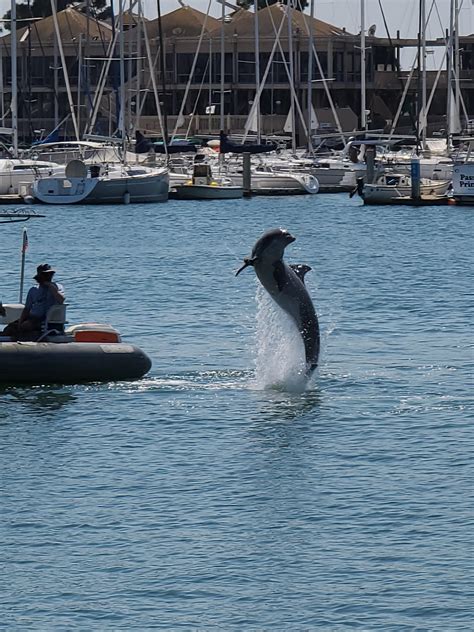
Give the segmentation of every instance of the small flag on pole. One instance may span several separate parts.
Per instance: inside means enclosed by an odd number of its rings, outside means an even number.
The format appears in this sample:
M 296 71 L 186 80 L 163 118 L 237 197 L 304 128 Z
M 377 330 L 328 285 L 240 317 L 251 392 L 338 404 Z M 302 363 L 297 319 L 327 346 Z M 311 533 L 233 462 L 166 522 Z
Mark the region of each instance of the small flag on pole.
M 23 297 L 24 274 L 25 270 L 25 266 L 26 252 L 28 248 L 28 241 L 27 230 L 25 227 L 23 230 L 23 236 L 21 254 L 21 264 L 20 281 L 19 302 L 22 303 Z
M 23 255 L 27 251 L 29 243 L 28 242 L 28 237 L 26 228 L 24 228 L 23 233 L 22 251 Z

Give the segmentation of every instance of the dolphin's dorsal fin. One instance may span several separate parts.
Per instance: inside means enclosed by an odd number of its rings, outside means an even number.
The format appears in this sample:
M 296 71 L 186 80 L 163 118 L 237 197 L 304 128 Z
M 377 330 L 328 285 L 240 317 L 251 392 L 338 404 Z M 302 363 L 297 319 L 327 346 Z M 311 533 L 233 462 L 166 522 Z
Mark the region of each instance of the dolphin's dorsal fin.
M 309 266 L 304 264 L 290 264 L 290 266 L 297 275 L 302 282 L 304 283 L 304 279 L 307 272 L 311 271 L 313 269 Z

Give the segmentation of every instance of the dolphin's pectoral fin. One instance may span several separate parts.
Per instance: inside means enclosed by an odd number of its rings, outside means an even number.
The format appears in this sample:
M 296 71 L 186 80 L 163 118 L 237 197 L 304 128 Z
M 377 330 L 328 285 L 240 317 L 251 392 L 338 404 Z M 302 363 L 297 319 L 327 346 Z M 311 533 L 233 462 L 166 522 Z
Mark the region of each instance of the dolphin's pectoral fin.
M 281 260 L 274 264 L 274 271 L 273 276 L 278 288 L 281 293 L 285 285 L 286 281 L 286 275 L 284 265 Z
M 309 266 L 304 264 L 290 264 L 289 268 L 292 268 L 297 275 L 300 280 L 304 283 L 304 279 L 306 274 L 313 269 Z

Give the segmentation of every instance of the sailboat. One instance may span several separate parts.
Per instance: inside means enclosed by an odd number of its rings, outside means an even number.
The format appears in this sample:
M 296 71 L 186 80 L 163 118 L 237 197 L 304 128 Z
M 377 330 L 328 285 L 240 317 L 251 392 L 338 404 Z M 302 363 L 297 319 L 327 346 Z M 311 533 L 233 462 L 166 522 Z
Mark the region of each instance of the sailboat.
M 12 137 L 12 146 L 9 157 L 0 159 L 0 195 L 18 195 L 22 183 L 31 183 L 40 174 L 54 174 L 58 166 L 50 161 L 40 161 L 28 158 L 24 159 L 19 158 L 18 149 L 18 131 L 17 94 L 18 90 L 17 67 L 17 34 L 16 5 L 15 0 L 11 1 L 11 40 L 10 51 L 11 63 L 12 91 L 10 108 L 11 112 L 11 128 L 1 127 L 0 132 Z
M 30 190 L 24 194 L 25 201 L 34 201 L 49 204 L 91 204 L 159 202 L 168 200 L 169 182 L 168 170 L 164 167 L 158 168 L 146 167 L 142 165 L 129 165 L 117 163 L 111 163 L 107 165 L 92 165 L 88 168 L 82 160 L 72 160 L 66 166 L 64 175 L 36 179 L 32 185 Z

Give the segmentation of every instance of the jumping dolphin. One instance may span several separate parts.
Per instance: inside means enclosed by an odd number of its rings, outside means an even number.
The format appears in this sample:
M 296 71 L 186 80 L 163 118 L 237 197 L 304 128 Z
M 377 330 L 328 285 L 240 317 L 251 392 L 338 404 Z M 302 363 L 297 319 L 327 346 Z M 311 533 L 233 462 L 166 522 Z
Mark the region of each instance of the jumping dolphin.
M 244 269 L 249 266 L 253 266 L 260 282 L 277 304 L 292 317 L 298 328 L 304 343 L 306 362 L 306 371 L 308 375 L 316 368 L 318 362 L 320 342 L 318 321 L 313 304 L 304 283 L 304 276 L 311 268 L 305 265 L 288 265 L 283 261 L 284 249 L 296 239 L 286 229 L 272 229 L 263 234 L 257 241 L 254 246 L 250 257 L 244 258 L 244 265 L 237 271 L 236 276 Z

